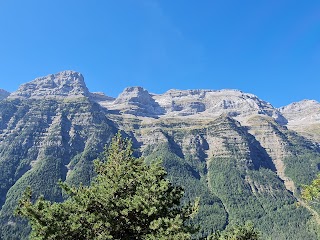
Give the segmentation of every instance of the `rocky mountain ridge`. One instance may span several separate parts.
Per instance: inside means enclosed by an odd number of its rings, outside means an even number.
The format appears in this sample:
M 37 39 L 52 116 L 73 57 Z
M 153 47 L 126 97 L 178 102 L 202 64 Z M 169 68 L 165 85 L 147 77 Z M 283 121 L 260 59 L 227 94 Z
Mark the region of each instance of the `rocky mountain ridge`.
M 276 109 L 271 104 L 258 98 L 257 96 L 237 90 L 228 89 L 218 90 L 179 90 L 173 89 L 161 94 L 154 94 L 141 87 L 128 87 L 116 98 L 110 97 L 101 92 L 97 93 L 90 93 L 84 81 L 82 74 L 74 71 L 64 71 L 58 73 L 38 78 L 28 83 L 21 85 L 18 90 L 9 95 L 5 93 L 8 99 L 67 99 L 84 97 L 96 102 L 108 111 L 112 119 L 116 115 L 120 115 L 124 118 L 141 118 L 143 122 L 151 122 L 155 119 L 175 118 L 184 121 L 203 120 L 216 118 L 223 114 L 232 117 L 244 125 L 250 117 L 257 115 L 272 117 L 278 123 L 300 133 L 302 135 L 315 142 L 320 143 L 320 103 L 314 100 L 304 100 Z
M 304 100 L 292 103 L 287 106 L 278 109 L 281 114 L 288 120 L 287 128 L 288 128 L 298 132 L 304 136 L 317 142 L 320 143 L 320 103 L 314 100 Z
M 140 87 L 128 87 L 116 98 L 109 97 L 101 93 L 90 93 L 81 74 L 73 71 L 67 71 L 40 78 L 25 84 L 7 98 L 0 101 L 0 232 L 10 236 L 18 232 L 27 231 L 25 226 L 12 216 L 13 207 L 27 185 L 31 185 L 36 195 L 42 194 L 51 201 L 60 201 L 64 198 L 56 183 L 59 179 L 75 184 L 82 182 L 88 184 L 94 175 L 92 161 L 99 156 L 104 146 L 118 130 L 133 141 L 137 156 L 142 156 L 148 161 L 161 158 L 171 180 L 185 188 L 186 201 L 200 195 L 202 200 L 197 223 L 203 227 L 199 236 L 204 236 L 216 229 L 222 229 L 239 221 L 251 220 L 264 228 L 260 230 L 275 239 L 314 239 L 314 233 L 306 231 L 307 223 L 313 219 L 306 209 L 295 207 L 301 184 L 306 184 L 319 172 L 320 160 L 320 149 L 315 139 L 318 135 L 308 136 L 313 142 L 304 137 L 300 132 L 292 131 L 290 123 L 300 115 L 291 114 L 290 111 L 305 111 L 304 104 L 278 109 L 254 95 L 235 90 L 170 90 L 163 94 L 153 94 Z M 310 113 L 316 110 L 317 102 L 305 102 L 311 108 Z M 287 220 L 279 223 L 278 218 Z M 296 235 L 298 227 L 300 235 Z
M 56 98 L 54 99 L 85 97 L 89 97 L 90 95 L 89 91 L 86 86 L 83 76 L 79 73 L 74 71 L 65 71 L 54 74 L 51 74 L 47 76 L 38 78 L 28 83 L 21 85 L 18 90 L 10 94 L 9 99 L 43 99 Z
M 271 104 L 261 100 L 257 96 L 236 90 L 170 90 L 163 94 L 152 94 L 140 87 L 133 87 L 125 89 L 114 101 L 99 101 L 100 104 L 110 110 L 117 111 L 121 113 L 144 117 L 152 117 L 156 118 L 167 117 L 184 117 L 207 118 L 217 117 L 223 113 L 240 120 L 251 115 L 258 114 L 266 115 L 272 117 L 278 122 L 282 124 L 287 124 L 286 120 L 277 109 L 273 108 Z
M 320 121 L 320 103 L 314 100 L 303 100 L 301 101 L 292 103 L 284 107 L 279 108 L 279 110 L 288 120 L 289 124 L 295 125 L 300 124 L 304 122 L 312 123 L 316 123 Z
M 10 94 L 10 93 L 3 89 L 0 89 L 0 100 L 1 100 L 9 96 Z
M 86 97 L 97 102 L 102 106 L 113 112 L 124 114 L 130 114 L 135 116 L 156 118 L 165 117 L 183 117 L 210 118 L 219 116 L 225 114 L 240 120 L 249 116 L 258 114 L 269 116 L 273 118 L 282 125 L 299 125 L 302 120 L 308 123 L 320 123 L 320 103 L 314 100 L 304 100 L 276 109 L 271 104 L 258 98 L 257 96 L 237 90 L 228 89 L 218 90 L 180 90 L 172 89 L 162 94 L 154 94 L 141 87 L 128 87 L 116 98 L 110 97 L 101 92 L 97 93 L 90 93 L 84 81 L 82 74 L 74 71 L 63 71 L 58 73 L 38 78 L 28 83 L 21 85 L 18 90 L 10 94 L 3 89 L 0 94 L 11 99 L 19 98 L 24 99 L 51 98 L 69 98 Z

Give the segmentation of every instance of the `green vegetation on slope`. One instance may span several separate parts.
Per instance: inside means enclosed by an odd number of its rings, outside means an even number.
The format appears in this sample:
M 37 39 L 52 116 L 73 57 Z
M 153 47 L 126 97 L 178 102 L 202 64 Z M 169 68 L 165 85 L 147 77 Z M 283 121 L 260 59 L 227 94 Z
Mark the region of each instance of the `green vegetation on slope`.
M 71 183 L 81 183 L 88 184 L 94 175 L 92 161 L 97 158 L 106 143 L 110 141 L 111 137 L 116 131 L 97 104 L 84 99 L 76 99 L 66 102 L 51 100 L 27 100 L 1 101 L 0 106 L 0 134 L 3 138 L 0 147 L 0 196 L 7 196 L 1 199 L 0 230 L 3 239 L 24 239 L 30 229 L 22 222 L 13 216 L 13 212 L 19 199 L 27 186 L 31 186 L 36 196 L 43 195 L 51 201 L 63 201 L 63 196 L 61 190 L 56 183 L 61 179 Z
M 198 204 L 180 207 L 180 199 L 183 195 L 183 191 L 180 187 L 174 186 L 166 179 L 166 172 L 159 164 L 154 162 L 149 165 L 145 164 L 143 159 L 133 158 L 131 144 L 128 140 L 122 140 L 119 133 L 113 140 L 109 149 L 104 155 L 104 159 L 95 162 L 95 169 L 98 175 L 88 187 L 82 186 L 75 188 L 61 182 L 61 186 L 71 197 L 62 203 L 52 203 L 41 197 L 32 204 L 30 188 L 27 190 L 24 196 L 20 201 L 17 213 L 29 219 L 32 228 L 31 239 L 46 239 L 69 240 L 80 239 L 84 240 L 99 239 L 155 239 L 170 239 L 174 240 L 189 239 L 195 230 L 185 222 L 196 213 Z
M 174 150 L 170 144 L 164 143 L 154 146 L 153 152 L 146 156 L 146 160 L 148 163 L 151 159 L 158 158 L 162 160 L 164 166 L 168 173 L 168 179 L 175 184 L 183 187 L 185 191 L 183 201 L 185 203 L 194 201 L 198 196 L 200 198 L 199 211 L 191 223 L 200 227 L 199 232 L 194 237 L 196 238 L 208 236 L 217 230 L 223 230 L 227 224 L 227 214 L 220 199 L 211 193 L 207 186 L 206 182 L 201 179 L 200 174 L 196 168 L 189 162 L 189 163 L 175 154 Z

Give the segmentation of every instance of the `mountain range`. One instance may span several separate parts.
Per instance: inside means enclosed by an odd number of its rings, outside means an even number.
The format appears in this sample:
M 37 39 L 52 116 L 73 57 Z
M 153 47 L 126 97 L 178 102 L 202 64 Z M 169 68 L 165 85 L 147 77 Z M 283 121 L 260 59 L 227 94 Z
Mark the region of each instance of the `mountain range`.
M 120 130 L 125 137 L 131 138 L 138 157 L 143 157 L 148 162 L 160 157 L 171 181 L 184 187 L 185 191 L 184 201 L 191 201 L 196 197 L 200 197 L 200 210 L 193 222 L 201 227 L 195 239 L 207 236 L 214 231 L 223 229 L 231 225 L 252 221 L 262 233 L 264 239 L 317 239 L 319 235 L 319 222 L 318 209 L 309 207 L 299 198 L 302 185 L 310 183 L 320 170 L 320 103 L 313 100 L 305 100 L 278 108 L 252 94 L 244 93 L 238 90 L 170 90 L 162 94 L 154 94 L 141 87 L 128 87 L 116 98 L 107 96 L 103 93 L 89 91 L 81 74 L 73 71 L 65 71 L 41 77 L 20 86 L 18 90 L 10 94 L 0 89 L 0 210 L 1 239 L 25 239 L 29 231 L 26 222 L 12 215 L 16 204 L 26 187 L 30 185 L 36 197 L 42 194 L 51 201 L 62 201 L 66 197 L 61 191 L 57 183 L 60 179 L 76 185 L 80 183 L 88 184 L 95 175 L 91 162 L 99 156 L 114 134 Z

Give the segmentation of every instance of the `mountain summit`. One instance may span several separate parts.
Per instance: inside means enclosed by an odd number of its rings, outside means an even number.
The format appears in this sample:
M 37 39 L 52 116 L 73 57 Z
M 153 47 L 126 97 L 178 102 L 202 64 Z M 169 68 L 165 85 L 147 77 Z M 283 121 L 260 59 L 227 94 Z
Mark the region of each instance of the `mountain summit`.
M 38 78 L 28 83 L 21 85 L 17 91 L 10 94 L 9 98 L 29 98 L 33 99 L 46 98 L 68 98 L 87 97 L 90 95 L 88 90 L 85 84 L 83 76 L 79 73 L 74 71 L 65 71 L 54 74 L 46 75 L 48 76 Z
M 1 100 L 9 96 L 10 94 L 10 93 L 2 89 L 0 89 L 0 100 Z
M 300 124 L 304 122 L 319 122 L 320 120 L 320 103 L 314 100 L 303 100 L 299 102 L 295 102 L 288 105 L 279 109 L 279 110 L 289 121 L 289 123 L 296 125 Z
M 281 113 L 288 121 L 287 127 L 290 129 L 300 133 L 302 135 L 319 143 L 320 143 L 320 103 L 314 100 L 304 100 L 292 103 L 287 106 L 278 109 Z

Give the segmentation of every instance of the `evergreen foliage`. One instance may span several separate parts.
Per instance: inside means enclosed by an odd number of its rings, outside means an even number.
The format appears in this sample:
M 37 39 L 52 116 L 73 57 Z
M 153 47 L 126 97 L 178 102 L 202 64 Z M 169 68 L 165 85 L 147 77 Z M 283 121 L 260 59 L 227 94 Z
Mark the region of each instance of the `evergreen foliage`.
M 190 239 L 195 230 L 192 226 L 187 226 L 186 221 L 191 218 L 197 209 L 197 203 L 180 208 L 180 200 L 184 194 L 181 187 L 173 186 L 166 178 L 166 171 L 160 166 L 159 162 L 154 162 L 149 165 L 145 164 L 143 159 L 133 157 L 131 142 L 126 139 L 122 139 L 119 132 L 114 138 L 108 150 L 104 152 L 103 160 L 96 160 L 94 164 L 97 176 L 89 186 L 72 187 L 65 183 L 60 182 L 60 186 L 70 197 L 62 203 L 53 203 L 40 197 L 33 204 L 31 189 L 28 188 L 19 203 L 16 213 L 27 218 L 32 226 L 31 238 L 36 240 L 45 239 L 166 239 Z
M 316 178 L 312 181 L 310 185 L 303 185 L 302 196 L 302 198 L 310 202 L 317 203 L 319 204 L 320 198 L 320 174 L 318 174 Z
M 208 237 L 207 240 L 257 240 L 261 239 L 261 235 L 260 232 L 255 229 L 253 224 L 251 222 L 247 222 L 243 225 L 236 225 L 222 232 L 218 231 L 214 234 Z
M 194 218 L 189 221 L 195 226 L 199 226 L 199 231 L 191 237 L 195 239 L 203 239 L 210 235 L 215 231 L 224 229 L 227 224 L 227 214 L 220 199 L 218 197 L 211 193 L 207 186 L 206 177 L 200 177 L 203 173 L 199 169 L 203 169 L 203 162 L 195 160 L 195 156 L 185 156 L 185 158 L 180 158 L 175 152 L 172 145 L 163 143 L 152 146 L 149 145 L 149 152 L 145 151 L 146 155 L 146 161 L 148 162 L 157 157 L 162 158 L 163 165 L 168 173 L 167 177 L 174 185 L 182 186 L 185 190 L 182 202 L 186 203 L 195 201 L 196 197 L 200 197 L 199 208 L 198 212 Z

